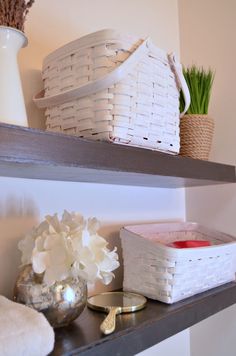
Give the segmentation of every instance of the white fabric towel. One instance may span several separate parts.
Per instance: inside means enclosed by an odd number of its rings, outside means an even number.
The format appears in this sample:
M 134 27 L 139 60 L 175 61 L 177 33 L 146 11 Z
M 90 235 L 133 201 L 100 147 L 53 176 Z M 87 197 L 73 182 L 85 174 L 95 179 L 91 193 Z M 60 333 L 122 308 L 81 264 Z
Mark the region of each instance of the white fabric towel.
M 43 314 L 23 305 L 13 302 L 2 296 L 0 296 L 0 356 L 45 356 L 53 350 L 54 344 L 54 331 L 46 319 Z

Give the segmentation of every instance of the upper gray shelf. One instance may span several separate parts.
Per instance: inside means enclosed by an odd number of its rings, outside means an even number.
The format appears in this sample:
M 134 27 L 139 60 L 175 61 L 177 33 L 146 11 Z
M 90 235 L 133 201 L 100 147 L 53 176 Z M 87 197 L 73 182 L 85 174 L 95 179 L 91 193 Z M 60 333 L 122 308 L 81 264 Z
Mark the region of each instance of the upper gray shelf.
M 199 186 L 223 183 L 236 183 L 235 166 L 190 159 L 179 156 L 174 156 L 154 151 L 102 142 L 96 142 L 59 134 L 50 133 L 38 130 L 3 124 L 0 124 L 0 176 L 69 181 L 92 182 L 108 184 L 115 184 L 173 188 Z

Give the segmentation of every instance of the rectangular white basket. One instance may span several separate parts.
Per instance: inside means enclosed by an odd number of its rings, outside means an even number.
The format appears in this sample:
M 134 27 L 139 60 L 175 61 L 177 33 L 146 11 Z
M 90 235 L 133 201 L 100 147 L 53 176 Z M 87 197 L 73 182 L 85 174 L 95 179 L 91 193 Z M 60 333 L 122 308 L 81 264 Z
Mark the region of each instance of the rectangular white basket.
M 236 240 L 231 236 L 205 228 L 195 223 L 169 223 L 167 224 L 153 224 L 130 226 L 122 228 L 120 233 L 123 253 L 124 269 L 124 275 L 123 290 L 128 291 L 136 292 L 151 298 L 170 304 L 196 294 L 226 283 L 235 280 L 235 266 Z M 176 241 L 183 241 L 185 240 L 206 240 L 211 242 L 211 246 L 207 247 L 178 249 L 164 245 Z
M 95 140 L 103 140 L 117 143 L 143 147 L 175 154 L 179 153 L 180 142 L 179 135 L 179 92 L 182 87 L 186 100 L 186 110 L 190 100 L 188 89 L 183 76 L 181 65 L 176 61 L 175 57 L 156 47 L 149 39 L 145 40 L 132 36 L 124 35 L 113 30 L 104 30 L 83 37 L 58 49 L 45 58 L 43 65 L 44 92 L 39 93 L 34 99 L 37 107 L 46 108 L 46 124 L 47 130 L 61 132 Z

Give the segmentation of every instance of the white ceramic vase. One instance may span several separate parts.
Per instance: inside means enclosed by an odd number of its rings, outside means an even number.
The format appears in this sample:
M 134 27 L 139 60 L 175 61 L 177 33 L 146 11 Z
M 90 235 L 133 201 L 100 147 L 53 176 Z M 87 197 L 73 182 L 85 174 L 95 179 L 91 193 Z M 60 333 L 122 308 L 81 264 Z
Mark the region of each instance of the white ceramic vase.
M 27 118 L 19 71 L 17 59 L 17 55 L 20 49 L 26 46 L 28 42 L 24 33 L 16 29 L 9 27 L 0 26 L 0 122 L 17 125 L 28 126 L 27 122 Z

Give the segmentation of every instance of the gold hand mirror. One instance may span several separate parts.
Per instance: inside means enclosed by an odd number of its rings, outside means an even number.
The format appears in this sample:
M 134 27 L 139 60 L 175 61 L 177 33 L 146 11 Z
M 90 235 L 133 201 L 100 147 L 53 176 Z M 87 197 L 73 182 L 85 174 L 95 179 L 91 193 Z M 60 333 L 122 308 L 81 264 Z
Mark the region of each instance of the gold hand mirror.
M 88 307 L 94 310 L 101 311 L 108 313 L 107 317 L 105 319 L 100 326 L 100 330 L 106 335 L 111 333 L 115 330 L 116 320 L 116 315 L 123 313 L 135 312 L 144 308 L 147 302 L 147 299 L 141 295 L 133 293 L 127 292 L 105 292 L 107 293 L 102 293 L 89 298 L 87 302 Z

